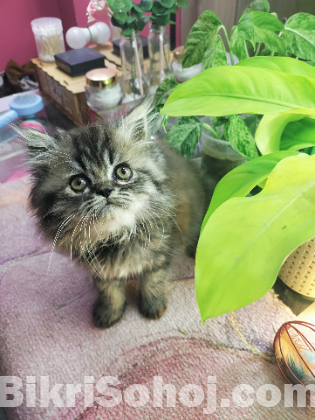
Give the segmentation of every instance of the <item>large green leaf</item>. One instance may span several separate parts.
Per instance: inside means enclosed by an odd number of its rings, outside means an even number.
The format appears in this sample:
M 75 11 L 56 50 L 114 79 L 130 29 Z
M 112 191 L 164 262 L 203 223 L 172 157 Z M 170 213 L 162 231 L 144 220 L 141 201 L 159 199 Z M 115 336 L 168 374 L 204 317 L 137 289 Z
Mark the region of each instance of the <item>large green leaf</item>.
M 293 149 L 294 150 L 300 150 L 308 147 L 315 146 L 315 119 L 306 117 L 298 121 L 293 122 L 289 122 L 285 127 L 282 134 L 281 138 L 280 149 L 283 150 Z
M 224 132 L 225 136 L 229 141 L 233 149 L 237 151 L 246 158 L 250 160 L 258 157 L 258 154 L 254 139 L 247 126 L 243 119 L 241 119 L 238 115 L 234 115 L 229 118 L 228 122 L 224 126 Z
M 246 113 L 261 114 L 274 114 L 296 108 L 315 108 L 315 80 L 294 74 L 282 73 L 262 68 L 236 65 L 238 66 L 214 67 L 204 71 L 188 81 L 178 86 L 171 94 L 161 112 L 171 116 L 186 116 L 193 115 L 218 116 Z
M 186 157 L 190 157 L 193 153 L 200 139 L 202 130 L 202 124 L 197 118 L 193 117 L 182 117 L 174 123 L 170 129 L 167 133 L 165 139 L 170 146 L 174 148 Z
M 291 58 L 285 57 L 253 57 L 237 64 L 237 66 L 258 67 L 275 71 L 280 72 L 294 74 L 311 78 L 315 79 L 315 68 L 299 60 L 295 60 Z
M 182 59 L 182 64 L 183 68 L 187 68 L 197 64 L 201 63 L 203 58 L 204 53 L 211 48 L 216 39 L 217 33 L 222 25 L 221 21 L 219 19 L 214 12 L 210 11 L 204 11 L 200 16 L 191 29 L 188 36 L 185 46 L 185 53 Z
M 250 3 L 244 11 L 243 14 L 244 15 L 250 12 L 255 11 L 269 12 L 270 8 L 269 2 L 266 0 L 255 0 L 251 3 Z
M 242 198 L 233 198 L 225 202 L 213 213 L 203 230 L 198 245 L 196 259 L 196 294 L 202 320 L 220 315 L 247 305 L 263 296 L 273 284 L 284 260 L 294 249 L 315 236 L 315 157 L 304 155 L 285 158 L 272 171 L 262 192 L 255 196 Z
M 223 66 L 227 65 L 227 61 L 226 52 L 222 39 L 218 34 L 217 36 L 213 46 L 210 50 L 206 51 L 203 57 L 203 70 L 205 70 L 209 68 L 219 66 Z
M 285 24 L 285 30 L 283 33 L 284 39 L 286 43 L 288 51 L 298 57 L 305 60 L 315 60 L 315 16 L 311 15 L 307 13 L 297 13 L 289 18 Z
M 282 135 L 285 128 L 290 122 L 295 122 L 305 118 L 306 115 L 302 113 L 300 114 L 288 112 L 284 112 L 277 115 L 265 115 L 258 126 L 255 137 L 256 144 L 261 153 L 265 155 L 279 151 L 281 149 L 280 144 Z M 295 138 L 298 140 L 299 136 Z M 297 149 L 304 148 L 301 147 Z M 309 145 L 304 147 L 311 146 Z M 315 139 L 315 132 L 314 137 Z
M 244 197 L 249 194 L 252 189 L 267 179 L 274 167 L 283 159 L 287 157 L 297 155 L 299 152 L 289 151 L 283 151 L 271 154 L 254 159 L 239 166 L 231 171 L 220 180 L 216 187 L 207 212 L 202 224 L 201 231 L 202 231 L 213 212 L 223 203 L 233 197 Z

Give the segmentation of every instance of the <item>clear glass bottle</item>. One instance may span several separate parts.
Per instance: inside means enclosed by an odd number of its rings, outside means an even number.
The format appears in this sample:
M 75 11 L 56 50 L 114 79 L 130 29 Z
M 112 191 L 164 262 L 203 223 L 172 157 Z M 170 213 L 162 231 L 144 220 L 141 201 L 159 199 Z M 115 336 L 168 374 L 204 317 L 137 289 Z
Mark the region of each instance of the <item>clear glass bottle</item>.
M 150 62 L 150 70 L 149 74 L 150 82 L 150 91 L 154 92 L 154 91 L 167 75 L 171 73 L 170 56 L 170 39 L 167 30 L 167 26 L 162 26 L 152 23 L 150 29 L 148 37 L 148 43 Z
M 140 33 L 134 30 L 130 36 L 125 36 L 121 35 L 120 44 L 120 51 L 122 63 L 122 75 L 120 82 L 124 97 L 122 102 L 125 103 L 137 100 L 144 96 L 147 92 L 148 88 L 144 77 L 143 64 L 143 48 L 139 34 Z
M 121 88 L 118 82 L 117 73 L 112 69 L 104 68 L 100 68 L 89 71 L 86 75 L 86 87 L 85 87 L 87 103 L 92 110 L 96 112 L 115 107 L 119 104 L 122 98 L 122 93 Z

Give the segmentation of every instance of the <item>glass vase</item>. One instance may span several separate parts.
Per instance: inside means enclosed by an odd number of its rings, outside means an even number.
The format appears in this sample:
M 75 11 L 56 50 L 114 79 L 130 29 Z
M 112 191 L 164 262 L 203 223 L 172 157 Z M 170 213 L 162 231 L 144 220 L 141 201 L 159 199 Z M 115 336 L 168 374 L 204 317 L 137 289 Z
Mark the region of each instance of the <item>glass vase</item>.
M 130 36 L 125 36 L 121 35 L 120 42 L 120 51 L 122 63 L 122 76 L 120 80 L 123 96 L 123 103 L 134 101 L 141 98 L 146 94 L 148 89 L 147 84 L 144 78 L 143 63 L 143 48 L 139 34 L 140 33 L 134 30 Z
M 167 26 L 160 26 L 156 24 L 152 23 L 149 34 L 148 39 L 148 43 L 150 62 L 149 82 L 150 86 L 150 91 L 153 93 L 166 76 L 171 73 L 170 56 L 170 39 L 167 30 Z

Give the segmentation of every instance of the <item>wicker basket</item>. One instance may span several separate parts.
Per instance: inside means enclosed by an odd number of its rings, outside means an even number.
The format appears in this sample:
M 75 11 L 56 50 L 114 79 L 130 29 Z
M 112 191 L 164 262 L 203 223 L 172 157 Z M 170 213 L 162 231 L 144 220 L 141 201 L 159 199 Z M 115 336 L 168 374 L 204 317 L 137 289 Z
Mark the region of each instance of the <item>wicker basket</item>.
M 315 238 L 314 238 L 299 247 L 291 253 L 282 266 L 279 273 L 280 279 L 288 286 L 295 291 L 311 299 L 315 299 Z

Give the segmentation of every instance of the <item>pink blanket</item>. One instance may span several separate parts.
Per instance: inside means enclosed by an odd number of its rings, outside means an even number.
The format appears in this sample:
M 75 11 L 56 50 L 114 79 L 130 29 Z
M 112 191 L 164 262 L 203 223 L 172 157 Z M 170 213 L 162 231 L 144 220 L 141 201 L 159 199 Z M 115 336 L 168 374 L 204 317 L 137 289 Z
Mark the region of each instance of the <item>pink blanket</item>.
M 168 419 L 277 419 L 314 419 L 314 410 L 309 408 L 292 408 L 284 406 L 284 382 L 274 361 L 272 350 L 274 331 L 284 322 L 295 317 L 271 292 L 259 301 L 238 311 L 208 321 L 202 326 L 196 302 L 192 275 L 193 261 L 182 258 L 174 269 L 174 278 L 187 279 L 171 283 L 171 295 L 167 311 L 160 321 L 149 321 L 140 316 L 136 307 L 136 291 L 130 287 L 127 310 L 119 323 L 106 331 L 93 327 L 91 312 L 96 295 L 89 274 L 69 261 L 66 255 L 54 254 L 49 272 L 47 273 L 50 249 L 43 245 L 26 210 L 26 200 L 28 189 L 28 178 L 22 178 L 0 188 L 0 375 L 19 377 L 23 401 L 16 407 L 6 408 L 9 420 L 27 420 Z M 267 407 L 265 384 L 274 384 L 280 391 L 280 400 L 272 407 Z M 102 397 L 109 389 L 105 385 L 105 376 L 116 378 L 113 389 L 117 399 Z M 161 382 L 175 386 L 163 394 Z M 78 392 L 74 395 L 71 391 L 75 385 Z M 247 388 L 235 388 L 241 384 L 246 384 Z M 45 387 L 52 392 L 47 397 Z M 247 407 L 241 406 L 243 401 L 249 403 Z M 96 399 L 91 399 L 91 388 Z M 37 381 L 35 385 L 25 383 Z M 32 389 L 36 389 L 33 399 Z

